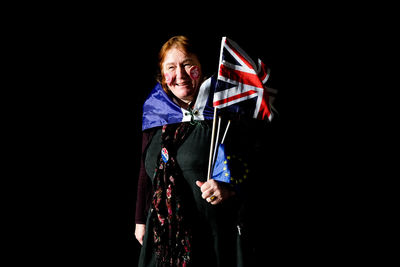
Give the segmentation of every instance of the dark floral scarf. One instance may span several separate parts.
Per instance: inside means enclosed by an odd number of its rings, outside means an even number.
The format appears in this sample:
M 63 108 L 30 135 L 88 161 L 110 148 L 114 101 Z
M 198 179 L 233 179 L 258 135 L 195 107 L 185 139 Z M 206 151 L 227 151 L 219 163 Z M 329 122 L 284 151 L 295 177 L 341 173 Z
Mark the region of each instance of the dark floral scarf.
M 154 245 L 157 261 L 157 266 L 163 267 L 166 266 L 189 266 L 191 255 L 191 232 L 187 222 L 184 219 L 182 201 L 183 194 L 180 190 L 180 185 L 183 181 L 183 177 L 180 169 L 176 161 L 176 151 L 194 127 L 190 122 L 184 123 L 164 125 L 162 129 L 162 148 L 160 157 L 153 181 L 153 196 L 152 205 L 153 209 L 152 216 L 154 240 Z

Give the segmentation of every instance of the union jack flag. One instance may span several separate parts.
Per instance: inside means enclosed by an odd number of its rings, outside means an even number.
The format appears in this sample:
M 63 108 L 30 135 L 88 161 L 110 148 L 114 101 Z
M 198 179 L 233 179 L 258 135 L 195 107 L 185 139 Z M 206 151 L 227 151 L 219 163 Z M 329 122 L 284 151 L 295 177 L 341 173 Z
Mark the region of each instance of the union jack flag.
M 271 109 L 269 96 L 265 85 L 269 77 L 270 71 L 260 59 L 258 59 L 258 65 L 233 41 L 226 37 L 222 37 L 217 83 L 214 94 L 213 102 L 213 106 L 220 109 L 223 108 L 232 112 L 249 115 L 250 117 L 263 120 L 266 119 L 272 120 L 273 115 Z

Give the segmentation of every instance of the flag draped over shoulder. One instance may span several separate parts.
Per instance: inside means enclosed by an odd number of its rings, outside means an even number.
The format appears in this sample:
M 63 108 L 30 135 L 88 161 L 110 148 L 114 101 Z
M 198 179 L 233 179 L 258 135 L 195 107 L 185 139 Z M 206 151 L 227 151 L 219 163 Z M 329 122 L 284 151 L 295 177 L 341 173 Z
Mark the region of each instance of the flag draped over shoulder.
M 161 84 L 158 83 L 150 93 L 143 106 L 142 129 L 143 131 L 147 129 L 170 124 L 195 120 L 209 120 L 213 119 L 212 94 L 214 90 L 216 81 L 214 77 L 210 77 L 201 84 L 197 98 L 192 110 L 187 110 L 182 108 L 171 99 L 162 88 Z
M 231 112 L 247 115 L 253 118 L 263 120 L 265 119 L 272 120 L 273 115 L 271 109 L 269 96 L 265 85 L 269 77 L 269 70 L 262 61 L 258 58 L 258 65 L 233 41 L 228 38 L 222 37 L 221 47 L 217 82 L 213 98 L 213 106 L 219 109 L 223 108 Z

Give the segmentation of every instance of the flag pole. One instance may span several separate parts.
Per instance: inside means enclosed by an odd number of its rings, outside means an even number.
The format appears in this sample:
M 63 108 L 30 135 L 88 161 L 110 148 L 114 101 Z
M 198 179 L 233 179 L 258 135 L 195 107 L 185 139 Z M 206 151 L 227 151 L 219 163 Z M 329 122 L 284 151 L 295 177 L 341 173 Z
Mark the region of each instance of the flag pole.
M 209 159 L 208 171 L 207 178 L 207 182 L 211 177 L 211 167 L 213 159 L 213 154 L 214 140 L 216 124 L 216 116 L 217 110 L 218 109 L 214 108 L 213 122 L 211 138 L 210 150 Z
M 221 144 L 223 144 L 227 133 L 231 122 L 231 120 L 228 120 L 228 124 L 227 125 L 222 139 Z
M 218 143 L 220 131 L 221 122 L 222 120 L 220 116 L 218 116 L 218 118 L 217 123 L 218 123 L 216 135 L 215 140 L 214 144 L 215 142 L 214 148 L 213 155 L 211 167 L 212 171 L 214 168 L 215 163 L 216 159 L 216 156 L 218 148 Z
M 210 146 L 209 163 L 208 167 L 207 182 L 211 177 L 213 158 L 213 150 L 215 138 L 216 118 L 217 109 L 215 106 L 214 108 L 213 122 L 212 131 L 211 142 Z M 221 65 L 222 59 L 223 47 L 226 40 L 226 37 L 222 37 L 221 43 L 220 56 L 219 60 L 218 73 L 220 72 Z

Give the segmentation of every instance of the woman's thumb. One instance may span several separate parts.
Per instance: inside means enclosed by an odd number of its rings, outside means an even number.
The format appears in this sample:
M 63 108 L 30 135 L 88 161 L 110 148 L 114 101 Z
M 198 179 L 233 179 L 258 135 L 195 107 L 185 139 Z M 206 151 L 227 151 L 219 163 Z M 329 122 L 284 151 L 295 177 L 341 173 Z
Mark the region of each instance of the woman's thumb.
M 196 180 L 196 184 L 199 188 L 200 187 L 206 182 L 197 181 Z

